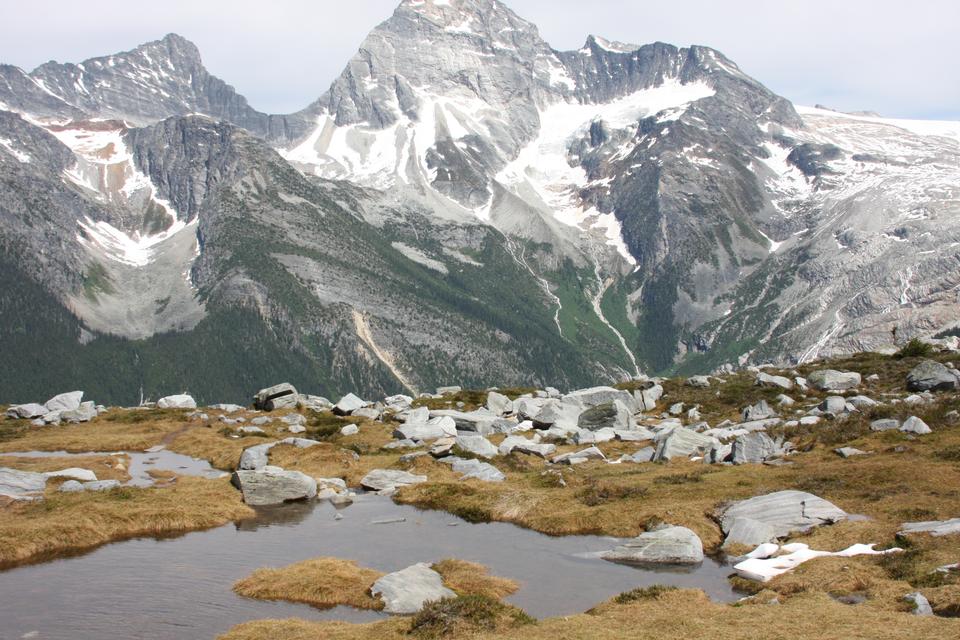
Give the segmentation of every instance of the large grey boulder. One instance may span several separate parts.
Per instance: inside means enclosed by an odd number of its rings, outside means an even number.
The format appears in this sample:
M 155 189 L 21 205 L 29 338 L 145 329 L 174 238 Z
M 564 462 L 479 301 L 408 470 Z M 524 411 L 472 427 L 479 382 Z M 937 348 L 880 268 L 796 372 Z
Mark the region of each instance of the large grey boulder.
M 702 542 L 698 536 L 688 528 L 677 526 L 666 526 L 655 530 L 646 532 L 637 537 L 610 551 L 603 553 L 601 557 L 610 561 L 629 564 L 646 565 L 688 565 L 699 564 L 704 558 Z
M 238 470 L 256 470 L 264 468 L 269 464 L 268 455 L 270 450 L 276 443 L 264 443 L 243 449 L 238 466 Z
M 960 389 L 960 382 L 955 371 L 938 362 L 930 360 L 924 360 L 913 368 L 907 376 L 906 381 L 907 389 L 914 392 L 952 390 Z
M 658 434 L 658 440 L 654 461 L 668 460 L 679 457 L 689 457 L 695 454 L 702 455 L 709 451 L 716 441 L 711 437 L 703 435 L 685 427 L 675 427 L 668 431 Z
M 348 393 L 337 402 L 332 409 L 334 414 L 343 416 L 352 414 L 358 410 L 368 406 L 370 404 L 352 393 Z
M 761 372 L 757 374 L 755 385 L 759 386 L 770 387 L 777 387 L 786 390 L 791 390 L 794 385 L 793 381 L 785 377 L 781 376 L 771 375 L 764 372 Z
M 492 458 L 498 455 L 498 449 L 483 436 L 479 435 L 468 435 L 460 434 L 455 439 L 455 445 L 466 452 L 486 458 Z
M 451 465 L 454 472 L 460 474 L 462 480 L 473 479 L 477 479 L 486 482 L 501 482 L 505 480 L 505 475 L 498 469 L 494 466 L 488 463 L 473 459 L 465 459 L 455 456 L 451 456 L 442 459 L 441 462 Z
M 601 429 L 627 430 L 634 426 L 632 414 L 628 406 L 618 400 L 597 405 L 582 412 L 578 417 L 577 426 L 581 429 L 592 431 L 597 431 Z
M 157 401 L 157 408 L 162 409 L 195 409 L 197 404 L 193 397 L 187 394 L 180 394 L 164 397 Z
M 911 603 L 914 607 L 912 613 L 918 616 L 933 616 L 934 613 L 928 600 L 921 592 L 912 592 L 903 597 L 904 600 Z
M 839 396 L 829 396 L 822 401 L 818 407 L 820 411 L 831 414 L 835 416 L 839 416 L 847 412 L 848 408 L 846 398 Z
M 504 456 L 514 452 L 538 456 L 544 458 L 553 454 L 556 452 L 556 446 L 548 443 L 537 443 L 521 436 L 507 436 L 500 445 L 498 449 L 499 454 Z
M 931 428 L 921 419 L 915 416 L 912 416 L 905 420 L 899 428 L 900 432 L 910 433 L 918 435 L 926 435 L 932 433 Z
M 823 391 L 842 391 L 858 387 L 861 383 L 861 377 L 859 373 L 853 372 L 843 372 L 827 369 L 812 372 L 807 378 L 807 381 L 817 389 Z
M 732 446 L 732 456 L 731 461 L 735 464 L 760 463 L 771 458 L 784 455 L 787 451 L 782 439 L 774 439 L 764 432 L 758 431 L 738 436 Z
M 555 425 L 565 429 L 570 429 L 578 426 L 578 421 L 583 409 L 579 403 L 569 400 L 548 399 L 537 414 L 532 419 L 534 428 L 547 429 Z
M 577 390 L 567 394 L 562 398 L 574 401 L 586 409 L 617 400 L 623 403 L 631 411 L 636 411 L 636 400 L 629 392 L 609 387 L 602 386 L 585 389 Z
M 709 376 L 703 375 L 697 375 L 689 378 L 684 382 L 688 386 L 696 388 L 710 388 L 710 381 Z
M 769 525 L 777 538 L 784 537 L 797 532 L 805 532 L 819 525 L 835 523 L 847 519 L 846 513 L 828 501 L 809 493 L 793 490 L 785 490 L 751 498 L 733 504 L 723 511 L 721 521 L 721 528 L 726 535 L 730 532 L 738 519 L 745 518 Z
M 297 408 L 299 400 L 299 395 L 295 387 L 287 382 L 259 390 L 253 399 L 255 409 L 270 411 L 282 409 L 293 409 Z
M 458 435 L 456 424 L 452 418 L 445 416 L 431 419 L 427 422 L 419 423 L 408 422 L 397 427 L 393 432 L 393 436 L 398 439 L 419 440 L 423 441 L 430 440 L 434 440 L 446 437 L 454 437 Z
M 492 425 L 494 421 L 500 417 L 485 409 L 479 409 L 471 412 L 465 412 L 453 410 L 434 410 L 430 412 L 431 418 L 449 418 L 453 420 L 457 430 L 473 432 L 484 434 L 492 433 Z
M 15 470 L 10 468 L 0 468 L 0 496 L 5 496 L 17 500 L 29 500 L 41 498 L 46 486 L 47 476 L 42 473 Z
M 762 400 L 755 404 L 744 408 L 741 412 L 742 421 L 752 421 L 768 419 L 777 415 L 777 414 L 769 405 L 766 400 Z
M 58 412 L 74 410 L 80 407 L 84 393 L 83 391 L 74 391 L 57 395 L 47 401 L 45 405 L 49 412 Z
M 19 405 L 12 406 L 7 409 L 6 414 L 7 418 L 20 419 L 31 419 L 43 417 L 51 412 L 43 405 L 35 403 L 28 403 Z
M 59 420 L 65 422 L 73 424 L 85 422 L 88 422 L 99 415 L 94 402 L 88 401 L 80 404 L 76 409 L 61 411 L 59 414 Z
M 421 610 L 426 603 L 457 596 L 454 592 L 444 586 L 442 576 L 425 563 L 419 563 L 398 571 L 382 576 L 371 587 L 371 594 L 383 600 L 385 612 L 395 614 L 413 614 Z
M 633 393 L 639 411 L 649 412 L 655 410 L 657 403 L 663 395 L 664 391 L 663 386 L 651 382 L 650 385 Z
M 872 431 L 886 431 L 899 429 L 901 424 L 899 420 L 890 418 L 880 419 L 872 421 L 870 427 Z
M 508 397 L 495 391 L 489 391 L 486 402 L 486 407 L 488 411 L 496 416 L 501 416 L 509 413 L 513 411 L 513 403 Z
M 428 480 L 427 476 L 412 474 L 405 471 L 399 470 L 374 469 L 361 479 L 361 486 L 368 490 L 377 491 L 391 491 L 406 486 L 422 483 Z
M 754 547 L 761 544 L 775 541 L 777 537 L 777 529 L 769 523 L 746 517 L 739 517 L 734 519 L 728 530 L 725 531 L 726 537 L 722 546 L 728 547 L 734 544 L 739 544 Z
M 901 527 L 900 535 L 920 533 L 927 533 L 936 537 L 956 534 L 960 534 L 960 518 L 952 518 L 954 519 L 939 521 L 928 521 L 904 523 Z
M 280 504 L 287 502 L 311 499 L 317 495 L 317 484 L 315 479 L 297 471 L 287 471 L 280 468 L 268 466 L 257 470 L 239 470 L 234 472 L 231 478 L 232 484 L 243 492 L 244 503 L 253 506 L 262 506 Z
M 551 461 L 554 464 L 566 464 L 570 465 L 579 464 L 591 460 L 606 460 L 605 455 L 596 447 L 590 447 L 576 452 L 571 452 L 554 457 Z

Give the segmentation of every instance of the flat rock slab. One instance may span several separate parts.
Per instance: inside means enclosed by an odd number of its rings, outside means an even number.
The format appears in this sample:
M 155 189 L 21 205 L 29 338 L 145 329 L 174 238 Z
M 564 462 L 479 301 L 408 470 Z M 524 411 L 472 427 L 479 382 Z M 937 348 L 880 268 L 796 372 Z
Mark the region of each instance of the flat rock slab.
M 49 412 L 64 411 L 74 410 L 80 407 L 84 393 L 83 391 L 74 391 L 60 394 L 48 400 L 45 404 Z
M 9 468 L 0 468 L 0 496 L 6 496 L 16 500 L 31 500 L 42 496 L 46 486 L 47 476 L 41 473 L 22 471 Z
M 371 594 L 384 602 L 384 612 L 395 614 L 413 614 L 419 612 L 426 603 L 457 596 L 453 591 L 444 586 L 442 576 L 425 563 L 419 563 L 399 571 L 388 574 L 378 579 L 371 587 Z
M 847 519 L 848 514 L 829 502 L 812 494 L 794 490 L 786 490 L 756 497 L 735 503 L 723 512 L 721 526 L 724 533 L 729 535 L 737 519 L 746 518 L 769 525 L 777 538 L 785 537 L 796 532 L 804 532 L 822 524 L 830 524 Z
M 498 469 L 494 466 L 488 463 L 473 459 L 465 459 L 454 456 L 443 458 L 442 462 L 451 464 L 453 472 L 461 474 L 461 480 L 472 479 L 477 479 L 486 482 L 501 482 L 505 480 L 505 475 Z
M 257 470 L 240 470 L 233 473 L 231 480 L 232 484 L 242 491 L 245 504 L 253 506 L 260 506 L 280 504 L 287 502 L 310 499 L 317 495 L 317 484 L 315 479 L 296 471 L 286 471 L 277 467 L 267 467 Z
M 960 534 L 960 518 L 953 518 L 953 519 L 941 521 L 928 521 L 904 523 L 899 533 L 903 535 L 917 533 L 929 533 L 930 535 L 938 537 L 947 535 Z
M 16 405 L 7 409 L 6 416 L 15 419 L 31 419 L 41 417 L 51 412 L 45 406 L 35 403 L 30 403 L 26 404 Z
M 377 491 L 394 490 L 401 487 L 425 482 L 428 480 L 427 476 L 421 475 L 415 475 L 405 471 L 399 470 L 374 469 L 361 479 L 361 486 L 369 490 Z
M 715 443 L 714 439 L 684 427 L 676 427 L 659 440 L 653 461 L 668 460 L 677 457 L 688 457 L 696 453 L 703 454 L 709 450 Z
M 498 449 L 489 441 L 483 436 L 479 435 L 460 435 L 455 438 L 455 445 L 464 451 L 486 458 L 492 458 L 498 455 Z
M 696 534 L 688 528 L 676 526 L 668 526 L 656 530 L 647 532 L 602 555 L 604 559 L 614 562 L 642 565 L 688 565 L 699 564 L 704 558 L 702 542 Z

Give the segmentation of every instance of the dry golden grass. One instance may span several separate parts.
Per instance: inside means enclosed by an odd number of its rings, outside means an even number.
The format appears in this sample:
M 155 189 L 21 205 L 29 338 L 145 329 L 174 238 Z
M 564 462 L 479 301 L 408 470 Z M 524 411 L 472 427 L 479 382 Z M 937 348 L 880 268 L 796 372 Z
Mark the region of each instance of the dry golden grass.
M 331 608 L 338 605 L 346 605 L 361 609 L 381 610 L 384 603 L 370 595 L 370 586 L 384 574 L 371 569 L 359 567 L 356 562 L 332 558 L 316 558 L 277 569 L 263 568 L 257 570 L 249 576 L 236 582 L 232 589 L 241 596 L 265 600 L 282 600 L 307 604 L 320 608 Z
M 0 566 L 41 559 L 63 553 L 85 550 L 111 541 L 140 536 L 167 536 L 218 526 L 252 516 L 254 511 L 242 503 L 241 496 L 225 479 L 212 480 L 182 477 L 168 488 L 142 489 L 123 487 L 108 491 L 61 494 L 49 489 L 43 502 L 10 505 L 0 510 Z
M 701 591 L 675 590 L 625 604 L 605 603 L 589 613 L 543 620 L 536 624 L 490 632 L 448 636 L 454 638 L 522 640 L 618 640 L 625 638 L 648 640 L 689 640 L 693 638 L 709 638 L 717 640 L 809 640 L 813 638 L 828 640 L 900 640 L 904 638 L 923 638 L 927 640 L 952 640 L 960 634 L 960 620 L 918 617 L 899 611 L 841 604 L 822 593 L 800 595 L 779 605 L 735 606 L 712 603 Z M 279 621 L 264 620 L 241 624 L 222 636 L 219 640 L 259 640 L 266 637 L 275 640 L 371 640 L 408 638 L 409 621 L 396 619 L 363 625 L 352 625 L 341 623 L 315 623 L 294 619 Z
M 477 595 L 497 599 L 505 597 L 517 591 L 519 585 L 515 580 L 489 575 L 488 569 L 484 566 L 479 564 L 457 559 L 445 559 L 431 566 L 443 577 L 445 585 L 460 595 Z
M 57 451 L 62 450 L 73 453 L 112 451 L 140 451 L 161 444 L 166 436 L 183 428 L 186 423 L 182 411 L 148 411 L 115 410 L 86 424 L 37 427 L 22 430 L 0 443 L 0 452 L 41 451 Z
M 33 458 L 4 456 L 0 453 L 0 467 L 8 467 L 24 471 L 49 472 L 72 468 L 81 468 L 93 471 L 99 480 L 118 480 L 122 482 L 129 480 L 127 469 L 130 459 L 124 455 L 96 455 L 76 457 L 45 457 Z

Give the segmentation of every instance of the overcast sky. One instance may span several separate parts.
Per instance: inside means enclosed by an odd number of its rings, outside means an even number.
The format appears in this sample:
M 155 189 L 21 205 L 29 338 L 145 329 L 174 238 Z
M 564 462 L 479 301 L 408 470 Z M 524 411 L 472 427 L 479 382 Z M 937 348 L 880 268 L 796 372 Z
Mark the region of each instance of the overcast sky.
M 820 103 L 843 110 L 870 110 L 894 117 L 960 119 L 960 0 L 811 0 L 799 1 L 741 0 L 688 0 L 681 2 L 630 0 L 505 0 L 522 17 L 536 23 L 545 39 L 556 49 L 578 49 L 590 33 L 639 45 L 660 40 L 678 45 L 701 44 L 718 48 L 766 86 L 801 105 Z M 210 71 L 236 87 L 258 109 L 274 113 L 298 110 L 318 97 L 341 70 L 371 28 L 389 16 L 400 0 L 137 0 L 0 0 L 0 61 L 30 69 L 50 59 L 74 62 L 127 49 L 174 31 L 196 42 Z

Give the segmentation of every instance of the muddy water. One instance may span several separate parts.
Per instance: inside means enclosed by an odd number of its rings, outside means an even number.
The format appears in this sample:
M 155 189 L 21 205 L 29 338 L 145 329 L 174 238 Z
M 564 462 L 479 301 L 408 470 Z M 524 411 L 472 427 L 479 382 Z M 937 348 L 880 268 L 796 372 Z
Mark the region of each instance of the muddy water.
M 278 567 L 317 556 L 333 556 L 357 560 L 361 565 L 391 572 L 417 562 L 453 557 L 486 564 L 493 574 L 518 579 L 522 588 L 508 600 L 537 617 L 578 613 L 622 591 L 655 583 L 704 589 L 714 600 L 728 601 L 736 598 L 726 579 L 731 570 L 710 560 L 694 570 L 650 571 L 601 561 L 595 554 L 615 546 L 617 539 L 591 536 L 549 537 L 505 523 L 471 524 L 442 512 L 416 510 L 373 495 L 364 495 L 352 506 L 338 512 L 328 503 L 294 504 L 259 510 L 257 519 L 166 540 L 141 539 L 110 544 L 88 554 L 0 572 L 0 639 L 128 639 L 175 640 L 213 638 L 239 622 L 260 618 L 297 617 L 308 619 L 375 620 L 383 614 L 342 607 L 324 612 L 305 605 L 263 602 L 237 597 L 231 590 L 232 583 L 262 566 Z M 376 521 L 405 518 L 404 522 L 371 524 Z

